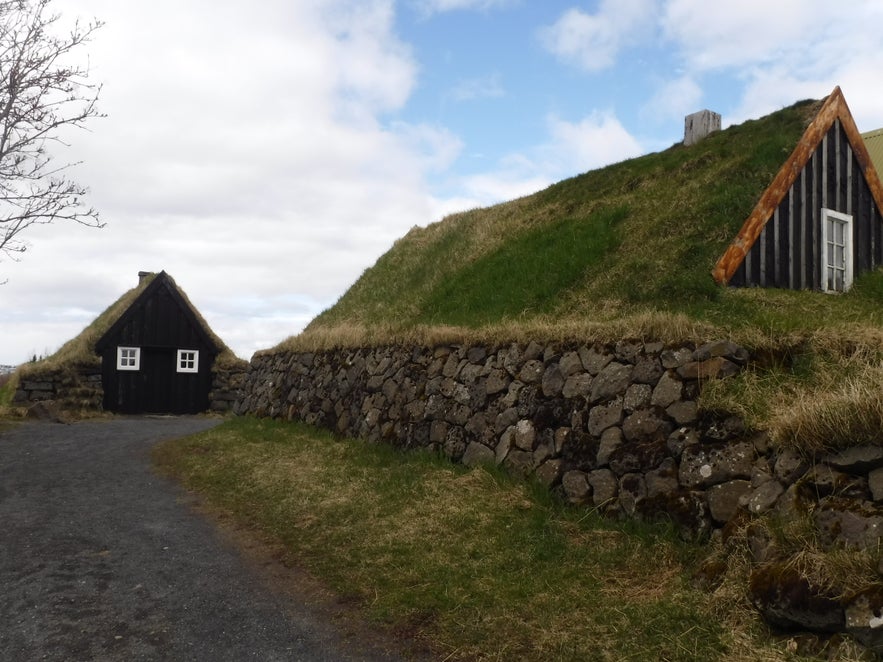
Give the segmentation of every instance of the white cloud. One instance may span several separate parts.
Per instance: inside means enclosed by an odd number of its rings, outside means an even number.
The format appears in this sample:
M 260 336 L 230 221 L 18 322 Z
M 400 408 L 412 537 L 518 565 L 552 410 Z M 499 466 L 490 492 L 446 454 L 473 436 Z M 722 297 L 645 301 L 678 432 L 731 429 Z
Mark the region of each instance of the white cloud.
M 425 184 L 426 172 L 448 165 L 461 149 L 457 138 L 442 128 L 419 125 L 384 127 L 382 116 L 401 107 L 414 88 L 416 69 L 411 52 L 395 35 L 392 0 L 263 1 L 258 9 L 235 3 L 157 0 L 149 5 L 97 0 L 66 0 L 64 14 L 97 15 L 107 22 L 87 49 L 94 79 L 105 82 L 100 107 L 109 116 L 92 124 L 92 132 L 70 135 L 69 160 L 84 159 L 76 178 L 92 188 L 90 199 L 109 225 L 101 231 L 56 224 L 30 235 L 33 246 L 21 263 L 2 262 L 4 303 L 22 314 L 1 316 L 0 337 L 5 338 L 0 362 L 22 360 L 27 352 L 55 349 L 87 323 L 135 283 L 138 270 L 167 270 L 192 298 L 216 332 L 243 357 L 290 336 L 341 294 L 350 283 L 412 225 L 429 222 L 438 205 Z M 267 303 L 232 311 L 230 302 L 247 302 L 253 296 Z M 50 326 L 34 321 L 49 318 L 57 322 Z
M 736 2 L 710 4 L 701 0 L 670 0 L 665 7 L 662 19 L 663 32 L 678 44 L 689 66 L 699 71 L 779 61 L 795 56 L 806 57 L 818 44 L 817 40 L 830 33 L 831 28 L 843 23 L 846 14 L 852 14 L 860 7 L 851 3 L 848 11 L 841 5 L 823 0 L 743 0 Z M 831 54 L 819 51 L 821 57 L 830 61 Z
M 536 192 L 562 179 L 645 153 L 639 141 L 628 132 L 612 112 L 595 112 L 577 122 L 569 122 L 553 115 L 547 118 L 547 140 L 521 153 L 507 154 L 494 169 L 465 178 L 461 187 L 472 196 L 462 208 L 482 206 L 513 199 Z
M 740 88 L 741 101 L 727 116 L 733 122 L 761 116 L 805 98 L 821 98 L 840 84 L 862 131 L 883 124 L 883 98 L 877 91 L 880 72 L 883 68 L 883 33 L 878 28 L 883 22 L 883 4 L 876 0 L 857 0 L 846 5 L 825 0 L 783 0 L 772 3 L 765 0 L 748 0 L 710 5 L 702 0 L 670 0 L 665 6 L 662 18 L 663 33 L 675 48 L 688 77 L 696 81 L 713 76 L 729 76 Z
M 703 95 L 702 88 L 691 75 L 685 75 L 678 78 L 663 82 L 651 98 L 641 110 L 641 116 L 649 121 L 670 123 L 672 120 L 681 119 L 688 114 L 701 110 L 700 105 Z
M 499 74 L 492 74 L 487 76 L 460 80 L 451 90 L 447 96 L 455 101 L 466 101 L 485 98 L 498 98 L 505 95 L 505 90 L 500 79 Z
M 652 27 L 655 18 L 656 4 L 653 0 L 602 0 L 596 14 L 591 14 L 576 8 L 568 9 L 553 25 L 542 28 L 539 32 L 540 41 L 547 50 L 563 60 L 574 64 L 587 71 L 594 72 L 603 70 L 613 66 L 620 51 L 644 34 Z
M 643 151 L 641 145 L 624 127 L 612 112 L 595 112 L 576 123 L 569 122 L 553 116 L 548 119 L 551 138 L 551 143 L 543 148 L 547 161 L 557 163 L 559 168 L 579 172 L 584 172 L 640 155 Z
M 412 3 L 415 7 L 426 15 L 441 13 L 460 10 L 473 10 L 484 11 L 511 6 L 523 1 L 521 0 L 413 0 Z

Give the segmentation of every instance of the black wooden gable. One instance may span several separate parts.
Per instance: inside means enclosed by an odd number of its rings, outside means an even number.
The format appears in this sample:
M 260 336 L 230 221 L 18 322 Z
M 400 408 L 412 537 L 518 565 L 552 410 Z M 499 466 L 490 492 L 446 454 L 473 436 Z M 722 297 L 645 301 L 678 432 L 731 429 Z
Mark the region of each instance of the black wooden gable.
M 763 227 L 753 246 L 729 281 L 730 285 L 772 287 L 791 289 L 822 289 L 821 246 L 821 210 L 825 208 L 852 216 L 855 221 L 851 224 L 854 267 L 856 274 L 871 270 L 883 264 L 883 218 L 842 124 L 838 118 L 826 133 L 797 177 Z
M 711 272 L 717 283 L 738 286 L 757 286 L 793 289 L 843 289 L 838 286 L 831 287 L 832 272 L 842 271 L 854 277 L 883 265 L 883 187 L 839 86 L 823 103 L 790 156 L 765 191 L 740 231 Z M 833 231 L 845 236 L 823 246 L 823 227 L 836 227 Z
M 96 343 L 96 352 L 101 353 L 110 346 L 142 346 L 172 348 L 195 348 L 217 355 L 220 351 L 202 323 L 170 277 L 163 271 L 156 275 L 143 291 Z
M 162 271 L 152 279 L 97 342 L 95 348 L 102 361 L 103 406 L 106 410 L 130 414 L 153 413 L 192 414 L 208 410 L 212 380 L 212 369 L 216 357 L 224 349 L 216 342 L 207 326 L 169 276 Z

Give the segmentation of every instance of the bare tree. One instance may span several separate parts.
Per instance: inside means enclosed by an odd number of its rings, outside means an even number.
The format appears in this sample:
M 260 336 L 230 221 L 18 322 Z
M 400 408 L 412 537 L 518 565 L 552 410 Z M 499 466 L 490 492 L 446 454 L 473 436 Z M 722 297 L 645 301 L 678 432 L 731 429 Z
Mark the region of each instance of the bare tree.
M 68 178 L 68 171 L 75 163 L 59 163 L 53 160 L 52 146 L 67 146 L 63 135 L 67 127 L 82 128 L 88 119 L 100 116 L 95 104 L 101 87 L 87 83 L 88 68 L 73 60 L 70 53 L 87 42 L 102 24 L 96 20 L 82 25 L 78 20 L 68 30 L 62 31 L 59 25 L 59 15 L 51 12 L 51 0 L 0 0 L 0 254 L 12 258 L 26 250 L 27 244 L 18 236 L 32 225 L 67 220 L 94 227 L 102 227 L 98 212 L 81 201 L 87 189 Z

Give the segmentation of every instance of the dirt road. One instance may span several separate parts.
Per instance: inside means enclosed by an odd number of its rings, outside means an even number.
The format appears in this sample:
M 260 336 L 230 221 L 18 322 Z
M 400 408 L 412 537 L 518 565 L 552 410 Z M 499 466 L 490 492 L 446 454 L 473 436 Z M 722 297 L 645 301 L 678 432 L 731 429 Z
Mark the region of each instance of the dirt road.
M 193 433 L 215 425 L 217 420 L 195 417 L 165 418 L 146 417 L 75 423 L 25 423 L 0 433 L 0 660 L 400 660 L 381 640 L 359 636 L 359 630 L 333 622 L 327 610 L 316 609 L 295 593 L 271 585 L 272 575 L 246 558 L 215 525 L 192 508 L 192 498 L 170 481 L 152 472 L 148 449 L 159 440 Z

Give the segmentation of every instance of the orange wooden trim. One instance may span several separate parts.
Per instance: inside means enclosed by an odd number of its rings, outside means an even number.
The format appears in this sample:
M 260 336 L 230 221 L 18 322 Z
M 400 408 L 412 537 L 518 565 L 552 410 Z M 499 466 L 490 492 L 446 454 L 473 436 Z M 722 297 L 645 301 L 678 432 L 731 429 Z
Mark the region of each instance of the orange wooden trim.
M 726 285 L 740 265 L 760 234 L 764 226 L 789 190 L 836 118 L 841 115 L 843 108 L 849 114 L 840 87 L 835 87 L 806 129 L 792 153 L 782 166 L 773 181 L 764 192 L 732 243 L 718 261 L 711 273 L 715 281 L 721 285 Z
M 883 185 L 877 172 L 865 143 L 855 123 L 844 98 L 843 103 L 843 112 L 840 117 L 842 126 L 852 146 L 854 154 L 861 168 L 874 200 L 879 211 L 883 212 Z

